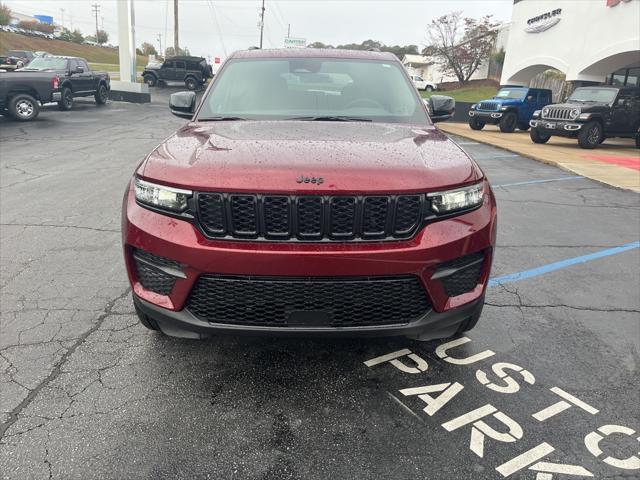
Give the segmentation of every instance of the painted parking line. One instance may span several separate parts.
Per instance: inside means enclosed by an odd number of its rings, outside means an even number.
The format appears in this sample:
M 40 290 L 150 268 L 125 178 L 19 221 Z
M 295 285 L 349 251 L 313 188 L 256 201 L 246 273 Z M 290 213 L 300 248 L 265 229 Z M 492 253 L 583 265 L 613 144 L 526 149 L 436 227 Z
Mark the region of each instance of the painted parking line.
M 621 246 L 603 250 L 589 254 L 571 258 L 516 273 L 504 275 L 494 278 L 489 281 L 489 286 L 514 282 L 534 277 L 557 270 L 563 269 L 570 266 L 613 255 L 625 252 L 633 249 L 640 248 L 640 241 L 636 241 Z
M 507 187 L 520 186 L 545 183 L 562 181 L 575 180 L 583 180 L 587 177 L 579 176 L 564 176 L 566 177 L 561 177 L 546 179 L 526 181 L 511 183 L 501 184 L 497 184 L 491 185 L 495 188 L 500 187 Z

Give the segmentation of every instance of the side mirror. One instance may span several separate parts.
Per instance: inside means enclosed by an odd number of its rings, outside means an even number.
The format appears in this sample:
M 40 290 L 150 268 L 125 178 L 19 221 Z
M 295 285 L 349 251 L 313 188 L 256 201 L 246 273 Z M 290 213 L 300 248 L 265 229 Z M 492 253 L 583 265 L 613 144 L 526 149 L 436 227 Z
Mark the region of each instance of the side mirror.
M 75 69 L 74 73 L 84 73 L 84 68 L 81 66 L 77 66 Z
M 528 97 L 527 95 L 527 100 L 528 102 L 532 102 L 534 99 L 535 98 L 531 95 L 529 95 Z
M 179 117 L 184 118 L 191 119 L 196 109 L 196 94 L 192 91 L 183 91 L 171 94 L 169 104 L 171 113 Z
M 627 104 L 627 100 L 623 98 L 619 98 L 617 101 L 617 106 L 621 107 L 625 107 Z
M 445 121 L 450 119 L 453 117 L 455 110 L 455 101 L 452 97 L 440 95 L 432 95 L 430 98 L 425 100 L 425 103 L 429 112 L 431 120 L 435 123 Z

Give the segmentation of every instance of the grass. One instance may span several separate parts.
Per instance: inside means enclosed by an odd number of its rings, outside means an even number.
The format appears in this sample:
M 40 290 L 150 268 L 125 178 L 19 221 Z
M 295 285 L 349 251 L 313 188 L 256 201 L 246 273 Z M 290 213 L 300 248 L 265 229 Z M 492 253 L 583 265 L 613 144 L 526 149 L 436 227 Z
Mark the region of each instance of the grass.
M 118 71 L 119 58 L 118 49 L 98 47 L 94 46 L 77 44 L 58 40 L 52 40 L 22 35 L 6 32 L 0 32 L 0 53 L 5 53 L 9 50 L 20 50 L 43 51 L 56 55 L 75 56 L 83 58 L 92 63 L 116 66 Z M 140 65 L 146 65 L 148 61 L 147 57 L 141 56 L 137 56 L 137 63 Z
M 423 98 L 429 98 L 432 94 L 444 95 L 453 97 L 456 101 L 473 103 L 476 102 L 493 97 L 496 93 L 497 89 L 494 87 L 481 86 L 483 87 L 467 87 L 454 90 L 431 92 L 421 92 Z

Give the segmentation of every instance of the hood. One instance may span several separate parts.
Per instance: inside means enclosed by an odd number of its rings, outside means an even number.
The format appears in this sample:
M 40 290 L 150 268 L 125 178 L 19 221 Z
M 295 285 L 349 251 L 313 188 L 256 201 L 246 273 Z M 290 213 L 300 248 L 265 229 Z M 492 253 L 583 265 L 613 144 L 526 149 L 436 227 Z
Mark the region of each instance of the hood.
M 156 148 L 139 168 L 138 174 L 148 180 L 184 188 L 204 190 L 285 193 L 333 193 L 338 192 L 361 193 L 390 193 L 431 191 L 475 182 L 483 176 L 474 162 L 454 143 L 434 127 L 421 128 L 398 124 L 291 121 L 233 121 L 219 122 L 188 123 Z M 322 184 L 300 183 L 296 181 L 300 176 L 322 178 Z
M 488 101 L 497 103 L 502 106 L 507 106 L 514 105 L 518 106 L 522 104 L 523 101 L 521 99 L 501 98 L 493 98 L 490 100 L 486 100 Z
M 568 102 L 564 103 L 548 105 L 547 107 L 559 108 L 574 109 L 578 109 L 582 112 L 592 112 L 595 110 L 607 110 L 611 107 L 608 103 L 604 102 Z

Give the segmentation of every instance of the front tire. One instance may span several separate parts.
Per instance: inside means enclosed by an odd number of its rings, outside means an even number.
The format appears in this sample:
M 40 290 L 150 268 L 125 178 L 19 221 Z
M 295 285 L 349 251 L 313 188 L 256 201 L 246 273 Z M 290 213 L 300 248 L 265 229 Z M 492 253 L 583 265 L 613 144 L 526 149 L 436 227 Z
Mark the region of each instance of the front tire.
M 527 123 L 519 123 L 518 125 L 518 129 L 522 131 L 528 131 L 530 127 L 531 126 Z
M 38 116 L 40 107 L 38 102 L 32 95 L 24 94 L 18 94 L 11 98 L 8 105 L 8 111 L 11 117 L 19 121 L 30 121 L 34 119 Z
M 501 132 L 506 133 L 512 133 L 515 129 L 517 125 L 517 115 L 513 112 L 508 112 L 500 119 L 499 126 Z
M 593 121 L 589 122 L 583 126 L 578 134 L 578 143 L 581 148 L 588 149 L 594 149 L 602 142 L 603 138 L 603 131 L 602 126 L 599 122 Z
M 191 77 L 190 77 L 186 79 L 185 80 L 185 85 L 187 89 L 191 91 L 195 91 L 197 89 L 198 85 L 198 83 L 195 78 Z
M 429 92 L 433 92 L 434 90 L 434 89 L 431 85 L 427 85 L 424 90 L 424 91 Z
M 155 76 L 151 74 L 147 74 L 143 76 L 144 82 L 150 87 L 155 87 L 157 83 L 157 80 Z
M 61 92 L 62 99 L 58 102 L 58 106 L 59 110 L 64 111 L 68 111 L 72 109 L 73 105 L 73 96 L 70 88 L 64 87 Z
M 639 148 L 640 150 L 640 132 L 637 132 L 635 138 L 635 142 L 636 148 Z
M 474 130 L 478 131 L 483 129 L 485 125 L 485 123 L 480 121 L 476 118 L 475 117 L 471 117 L 468 123 L 471 129 Z
M 108 97 L 108 92 L 106 87 L 104 84 L 100 84 L 95 94 L 95 101 L 97 105 L 103 105 L 107 103 Z
M 547 143 L 551 136 L 540 133 L 536 128 L 532 128 L 530 132 L 530 137 L 533 142 L 537 144 L 542 144 Z

